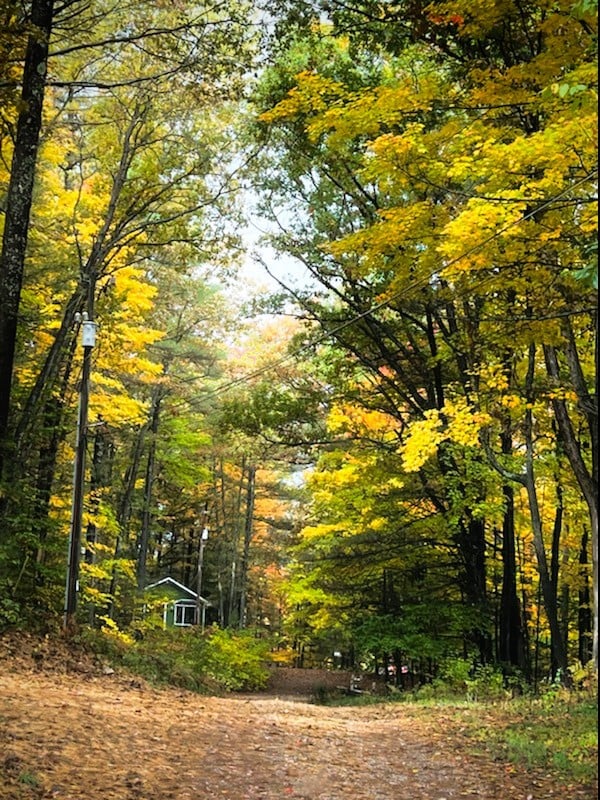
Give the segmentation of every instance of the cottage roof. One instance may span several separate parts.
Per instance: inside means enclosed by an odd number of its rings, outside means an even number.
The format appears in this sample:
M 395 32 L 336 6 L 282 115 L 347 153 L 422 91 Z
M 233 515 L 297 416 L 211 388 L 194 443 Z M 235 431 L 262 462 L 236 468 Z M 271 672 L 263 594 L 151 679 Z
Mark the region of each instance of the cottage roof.
M 162 586 L 170 586 L 178 590 L 187 596 L 180 599 L 192 599 L 197 602 L 198 596 L 198 593 L 182 584 L 171 577 L 167 576 L 145 587 L 148 590 Z M 209 607 L 212 604 L 202 596 L 198 598 L 202 604 Z

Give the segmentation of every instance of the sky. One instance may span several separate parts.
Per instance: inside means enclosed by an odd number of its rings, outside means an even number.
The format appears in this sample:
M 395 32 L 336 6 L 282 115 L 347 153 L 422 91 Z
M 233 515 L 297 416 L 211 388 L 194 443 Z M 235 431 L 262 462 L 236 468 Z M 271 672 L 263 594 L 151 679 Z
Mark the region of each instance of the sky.
M 268 233 L 267 223 L 257 217 L 250 217 L 247 225 L 242 234 L 247 251 L 241 267 L 240 276 L 248 281 L 249 290 L 276 292 L 282 288 L 277 279 L 281 280 L 284 284 L 293 288 L 304 288 L 314 282 L 311 278 L 309 273 L 301 262 L 294 258 L 277 252 L 267 245 L 261 242 L 261 238 Z

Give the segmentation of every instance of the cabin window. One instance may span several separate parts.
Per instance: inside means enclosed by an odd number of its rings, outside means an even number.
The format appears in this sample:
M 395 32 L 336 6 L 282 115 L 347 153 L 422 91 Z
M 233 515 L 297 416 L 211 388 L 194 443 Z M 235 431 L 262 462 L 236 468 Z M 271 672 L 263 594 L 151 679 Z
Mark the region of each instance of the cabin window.
M 175 615 L 174 624 L 180 626 L 186 626 L 193 625 L 195 622 L 196 610 L 195 605 L 187 605 L 175 604 Z

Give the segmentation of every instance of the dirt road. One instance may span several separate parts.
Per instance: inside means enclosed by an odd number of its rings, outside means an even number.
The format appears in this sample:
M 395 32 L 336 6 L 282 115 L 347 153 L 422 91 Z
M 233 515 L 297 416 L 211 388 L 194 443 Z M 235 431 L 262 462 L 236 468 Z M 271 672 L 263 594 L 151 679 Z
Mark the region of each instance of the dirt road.
M 312 800 L 530 800 L 589 798 L 533 777 L 467 751 L 451 720 L 417 707 L 395 704 L 357 708 L 322 707 L 293 699 L 260 696 L 204 697 L 172 689 L 158 690 L 117 675 L 47 674 L 33 670 L 4 671 L 0 678 L 0 799 L 22 800 L 53 798 L 60 800 L 242 800 L 297 798 Z

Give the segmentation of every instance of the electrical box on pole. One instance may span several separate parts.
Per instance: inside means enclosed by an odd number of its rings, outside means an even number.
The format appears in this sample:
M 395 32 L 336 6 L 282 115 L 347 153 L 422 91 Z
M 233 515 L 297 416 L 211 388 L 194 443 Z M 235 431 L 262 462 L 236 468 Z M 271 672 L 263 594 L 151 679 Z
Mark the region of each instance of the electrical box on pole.
M 83 347 L 95 347 L 97 325 L 94 321 L 84 320 L 82 323 L 82 331 L 81 342 Z

